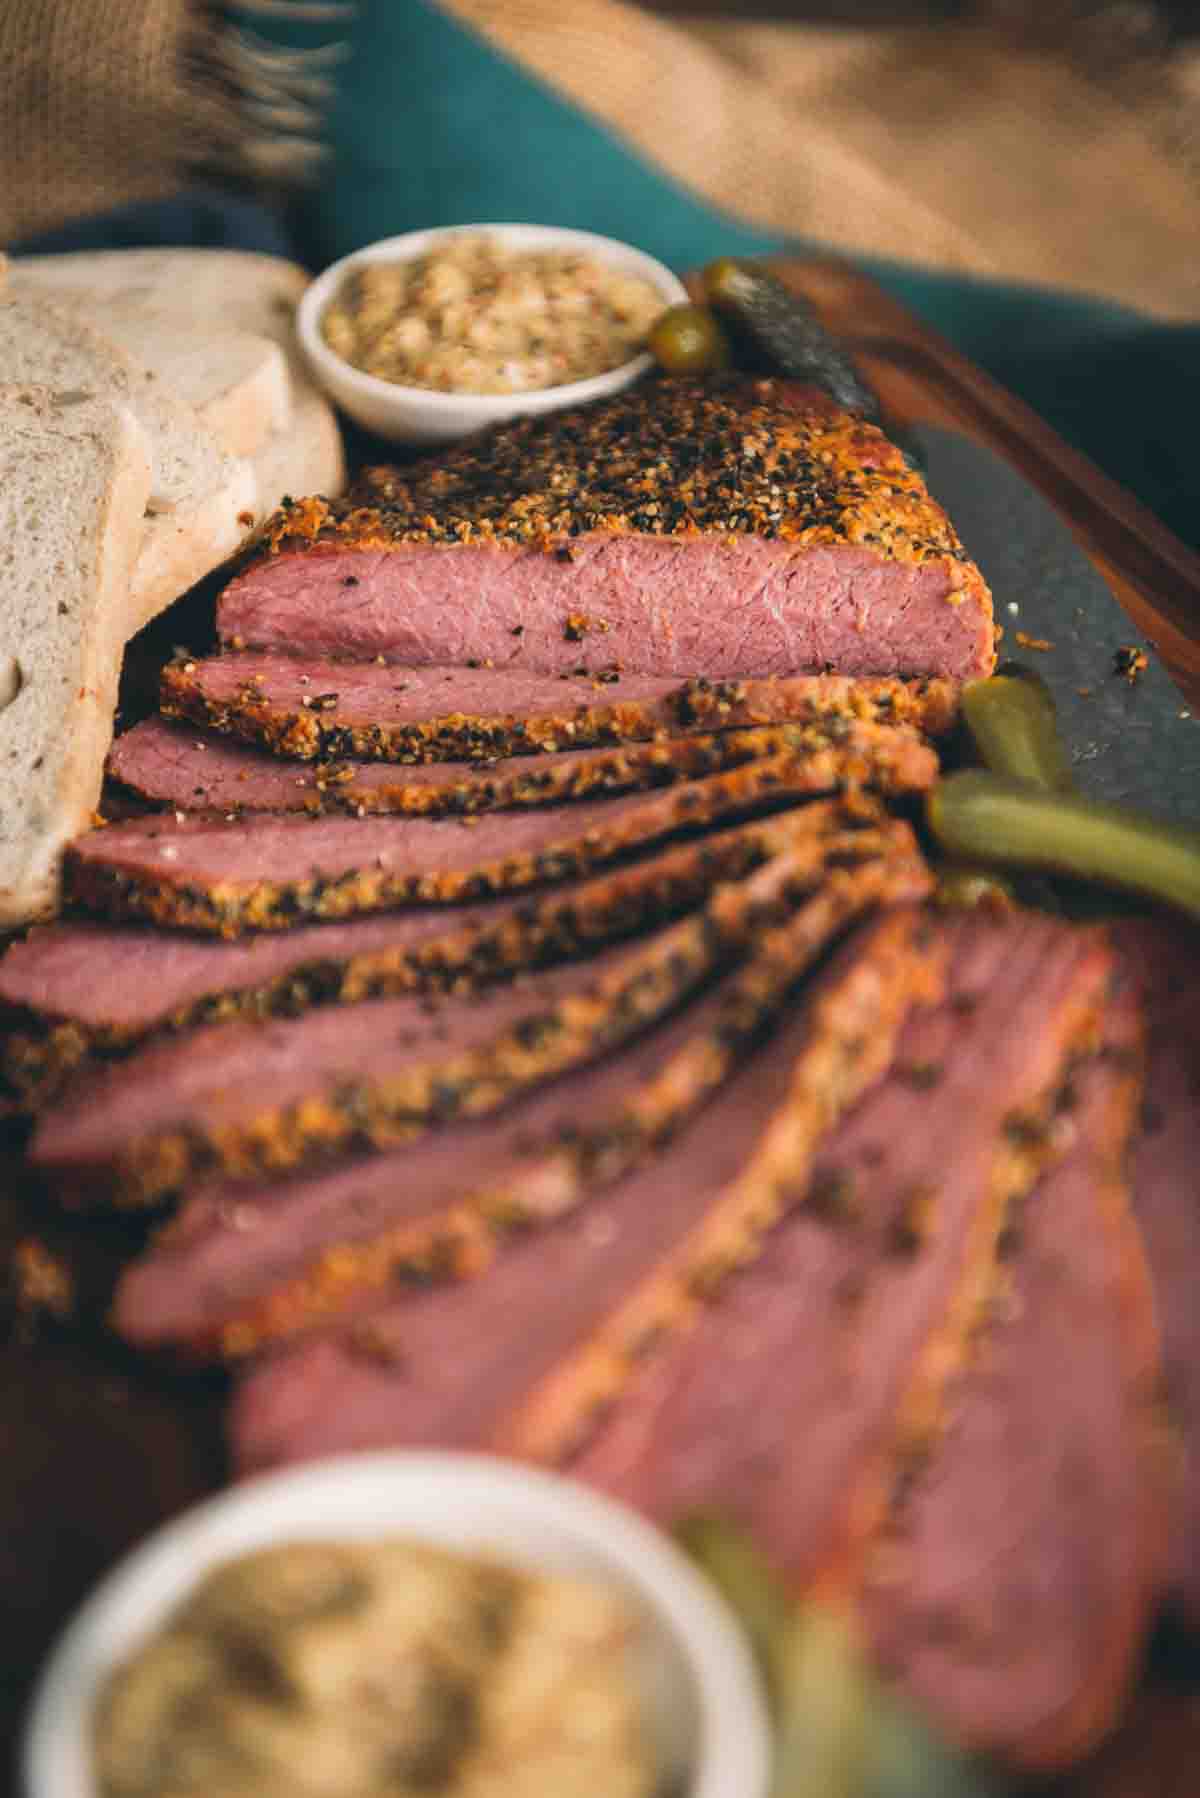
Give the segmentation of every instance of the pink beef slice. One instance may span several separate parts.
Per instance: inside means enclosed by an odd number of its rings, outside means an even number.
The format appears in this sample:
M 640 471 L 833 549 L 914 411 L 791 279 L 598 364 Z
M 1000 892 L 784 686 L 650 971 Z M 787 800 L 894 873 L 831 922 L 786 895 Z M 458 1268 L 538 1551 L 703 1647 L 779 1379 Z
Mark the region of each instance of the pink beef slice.
M 133 1341 L 182 1345 L 188 1352 L 241 1354 L 274 1337 L 297 1333 L 409 1271 L 449 1276 L 479 1273 L 508 1232 L 548 1221 L 570 1209 L 590 1186 L 611 1181 L 630 1169 L 723 1082 L 784 1001 L 786 988 L 860 912 L 883 897 L 907 898 L 903 879 L 882 889 L 877 870 L 865 869 L 835 892 L 824 888 L 769 940 L 769 947 L 674 1017 L 593 1066 L 565 1075 L 483 1121 L 459 1123 L 394 1153 L 305 1181 L 217 1185 L 195 1195 L 122 1280 L 115 1307 L 118 1326 Z M 921 884 L 914 877 L 908 891 L 919 898 Z
M 224 1022 L 151 1043 L 125 1061 L 84 1074 L 38 1123 L 29 1150 L 30 1160 L 61 1198 L 84 1203 L 114 1187 L 120 1194 L 122 1169 L 138 1145 L 179 1138 L 181 1155 L 190 1143 L 189 1172 L 199 1145 L 252 1138 L 260 1121 L 290 1117 L 307 1103 L 324 1103 L 348 1119 L 359 1112 L 361 1091 L 420 1068 L 446 1064 L 483 1047 L 527 1018 L 539 1017 L 570 995 L 587 995 L 610 976 L 619 988 L 625 970 L 632 979 L 647 953 L 647 946 L 609 948 L 590 960 L 520 977 L 503 987 L 469 995 L 416 995 L 324 1010 L 264 1024 Z M 319 1156 L 324 1141 L 320 1129 L 305 1149 Z
M 1043 1108 L 1064 1077 L 1066 1057 L 1099 1010 L 1112 961 L 1101 939 L 1032 913 L 1008 921 L 956 920 L 948 999 L 938 1010 L 911 1018 L 891 1071 L 845 1120 L 820 1153 L 805 1206 L 782 1224 L 757 1262 L 735 1277 L 693 1333 L 654 1361 L 573 1465 L 573 1472 L 666 1523 L 699 1509 L 737 1515 L 783 1572 L 799 1583 L 853 1562 L 882 1504 L 883 1473 L 904 1412 L 925 1390 L 922 1354 L 949 1329 L 951 1347 L 969 1323 L 954 1304 L 989 1265 L 1014 1171 L 1008 1134 L 1014 1120 Z
M 413 1264 L 448 1262 L 456 1241 L 464 1259 L 474 1251 L 457 1207 L 477 1195 L 493 1194 L 513 1222 L 547 1221 L 574 1202 L 575 1182 L 563 1159 L 562 1149 L 600 1126 L 643 1089 L 679 1049 L 713 1031 L 722 1009 L 721 988 L 621 1052 L 558 1080 L 493 1116 L 432 1133 L 401 1150 L 302 1180 L 254 1185 L 226 1182 L 195 1194 L 154 1244 L 125 1269 L 114 1299 L 114 1323 L 124 1337 L 144 1347 L 179 1346 L 202 1352 L 219 1346 L 249 1347 L 254 1335 L 299 1328 L 345 1301 L 357 1288 L 346 1262 L 386 1235 L 408 1232 L 426 1245 Z M 288 1309 L 271 1298 L 289 1286 L 293 1295 Z
M 304 653 L 376 656 L 415 665 L 479 662 L 550 674 L 611 664 L 649 675 L 786 675 L 833 668 L 847 674 L 933 674 L 969 678 L 991 672 L 995 635 L 988 588 L 919 475 L 877 429 L 838 411 L 810 389 L 734 380 L 647 382 L 603 404 L 499 428 L 412 470 L 377 472 L 368 490 L 341 504 L 310 499 L 279 514 L 267 554 L 226 589 L 217 620 L 224 641 Z
M 108 758 L 108 773 L 145 798 L 188 811 L 204 810 L 449 816 L 535 808 L 672 785 L 792 749 L 811 766 L 813 791 L 830 790 L 840 778 L 862 774 L 887 789 L 931 784 L 938 767 L 933 751 L 909 733 L 858 721 L 834 720 L 826 727 L 732 731 L 678 738 L 673 741 L 500 759 L 489 763 L 445 762 L 406 767 L 374 762 L 305 763 L 288 760 L 155 718 L 140 723 L 118 740 Z
M 899 1469 L 894 1505 L 869 1565 L 861 1602 L 875 1656 L 911 1699 L 959 1740 L 1042 1769 L 1067 1764 L 1085 1753 L 1118 1717 L 1137 1668 L 1163 1570 L 1169 1478 L 1158 1403 L 1160 1370 L 1153 1292 L 1129 1198 L 1124 1158 L 1137 1109 L 1140 1015 L 1129 986 L 1106 1018 L 1105 1052 L 1079 1075 L 1073 1107 L 1061 1121 L 1071 1146 L 1011 1219 L 987 1321 L 947 1398 L 943 1434 L 910 1469 Z
M 528 898 L 504 899 L 451 912 L 436 906 L 406 913 L 307 926 L 281 934 L 253 936 L 234 942 L 151 931 L 139 925 L 108 925 L 81 920 L 35 928 L 0 960 L 0 1003 L 50 1022 L 69 1020 L 103 1038 L 140 1035 L 165 1018 L 207 1000 L 260 989 L 301 970 L 328 970 L 331 986 L 348 960 L 381 952 L 418 950 L 423 943 L 501 921 L 531 904 Z
M 162 672 L 160 701 L 163 713 L 263 746 L 289 758 L 342 757 L 403 762 L 474 760 L 649 740 L 728 728 L 851 719 L 912 724 L 934 735 L 946 731 L 956 718 L 959 683 L 941 678 L 858 678 L 829 674 L 719 681 L 638 675 L 593 663 L 596 673 L 534 674 L 512 667 L 397 667 L 381 659 L 369 663 L 245 650 L 201 659 L 179 657 Z
M 811 795 L 803 760 L 787 752 L 661 791 L 465 818 L 348 817 L 158 813 L 90 831 L 68 846 L 63 887 L 81 906 L 110 919 L 137 918 L 234 937 L 247 929 L 288 929 L 319 916 L 341 916 L 434 902 L 453 904 L 503 891 L 551 885 L 717 822 L 751 815 Z
M 1162 1336 L 1167 1403 L 1183 1450 L 1182 1498 L 1173 1537 L 1170 1589 L 1191 1624 L 1200 1629 L 1200 935 L 1194 927 L 1164 920 L 1129 922 L 1118 927 L 1118 942 L 1129 971 L 1143 984 L 1148 1018 L 1148 1062 L 1143 1123 L 1132 1164 L 1135 1213 L 1143 1235 L 1155 1285 Z
M 719 1263 L 751 1253 L 756 1235 L 801 1180 L 822 1120 L 838 1110 L 890 1055 L 901 1020 L 927 989 L 928 971 L 941 946 L 920 941 L 910 919 L 893 915 L 851 941 L 803 1004 L 651 1163 L 527 1240 L 504 1250 L 484 1277 L 468 1284 L 384 1299 L 363 1307 L 344 1324 L 268 1359 L 250 1373 L 237 1392 L 229 1425 L 235 1461 L 241 1472 L 354 1448 L 424 1445 L 481 1447 L 550 1460 L 574 1438 L 594 1407 L 630 1376 L 639 1354 L 700 1302 L 697 1281 Z

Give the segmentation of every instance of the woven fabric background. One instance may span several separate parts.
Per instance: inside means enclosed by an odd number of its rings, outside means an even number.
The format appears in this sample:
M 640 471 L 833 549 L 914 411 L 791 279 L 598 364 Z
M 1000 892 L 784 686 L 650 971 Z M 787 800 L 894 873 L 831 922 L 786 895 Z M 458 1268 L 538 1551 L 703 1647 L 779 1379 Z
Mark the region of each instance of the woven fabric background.
M 1066 59 L 961 29 L 885 33 L 819 30 L 756 22 L 654 16 L 623 0 L 437 0 L 445 11 L 712 203 L 766 231 L 936 268 L 1042 282 L 1098 293 L 1174 319 L 1200 317 L 1200 158 L 1179 121 L 1200 117 L 1200 93 L 1184 84 L 1165 108 L 1162 84 L 1108 80 Z M 336 75 L 336 48 L 306 65 L 262 52 L 254 33 L 285 18 L 344 33 L 354 29 L 348 0 L 0 0 L 0 243 L 124 202 L 168 194 L 198 168 L 257 185 L 320 179 L 320 107 Z M 360 0 L 363 11 L 407 0 Z
M 188 77 L 190 34 L 196 21 L 185 0 L 0 0 L 0 242 L 13 241 L 79 216 L 134 200 L 155 199 L 178 188 L 181 168 L 216 135 L 220 109 L 201 85 Z

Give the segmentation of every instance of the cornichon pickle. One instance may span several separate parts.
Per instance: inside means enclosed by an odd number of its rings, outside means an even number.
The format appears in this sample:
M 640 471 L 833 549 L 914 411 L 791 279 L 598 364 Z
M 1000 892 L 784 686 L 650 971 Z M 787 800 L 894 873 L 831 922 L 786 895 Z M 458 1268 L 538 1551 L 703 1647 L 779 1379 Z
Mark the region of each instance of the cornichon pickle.
M 647 337 L 647 347 L 663 369 L 670 374 L 701 374 L 728 367 L 731 361 L 731 351 L 727 335 L 711 310 L 699 305 L 681 304 L 670 308 L 659 317 Z
M 881 1685 L 865 1660 L 858 1630 L 847 1610 L 823 1603 L 795 1603 L 741 1527 L 720 1517 L 700 1516 L 681 1524 L 675 1532 L 683 1547 L 714 1582 L 746 1632 L 769 1686 L 776 1733 L 770 1798 L 995 1798 L 995 1792 L 984 1770 L 942 1741 L 907 1703 Z
M 1059 734 L 1053 696 L 1039 673 L 1016 663 L 1004 663 L 990 679 L 969 683 L 963 690 L 961 705 L 965 722 L 984 765 L 995 774 L 1029 782 L 1045 790 L 1064 792 L 1074 787 L 1067 752 Z
M 811 306 L 764 267 L 726 257 L 709 264 L 703 274 L 705 296 L 731 331 L 738 365 L 804 380 L 822 388 L 842 408 L 877 424 L 881 422 L 879 400 L 819 319 Z
M 745 1630 L 774 1706 L 778 1702 L 783 1669 L 779 1659 L 792 1609 L 788 1596 L 743 1530 L 718 1517 L 697 1514 L 676 1525 L 675 1535 L 682 1547 L 718 1588 Z
M 931 831 L 941 846 L 955 857 L 1005 867 L 1033 869 L 1096 881 L 1170 904 L 1200 918 L 1200 832 L 1073 794 L 1052 793 L 981 770 L 967 770 L 944 778 L 926 798 L 926 816 Z

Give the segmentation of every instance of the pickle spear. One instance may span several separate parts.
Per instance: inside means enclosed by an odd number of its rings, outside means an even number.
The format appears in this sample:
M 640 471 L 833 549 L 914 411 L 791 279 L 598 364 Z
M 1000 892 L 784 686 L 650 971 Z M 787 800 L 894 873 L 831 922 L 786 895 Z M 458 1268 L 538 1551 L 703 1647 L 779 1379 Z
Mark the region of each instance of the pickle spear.
M 909 1705 L 879 1682 L 867 1663 L 852 1614 L 845 1606 L 810 1602 L 794 1603 L 740 1527 L 722 1519 L 705 1515 L 677 1527 L 677 1539 L 716 1586 L 745 1629 L 768 1685 L 776 1736 L 770 1798 L 998 1798 L 986 1769 L 941 1741 Z
M 963 717 L 982 761 L 991 772 L 1009 778 L 1023 780 L 1047 791 L 1066 792 L 1074 786 L 1066 749 L 1059 734 L 1053 696 L 1039 673 L 1020 664 L 1005 662 L 991 678 L 970 683 L 963 690 L 961 702 Z
M 878 425 L 882 422 L 879 401 L 844 350 L 836 343 L 809 304 L 765 268 L 726 256 L 706 266 L 703 276 L 705 296 L 732 335 L 739 365 L 757 372 L 781 374 L 820 386 L 843 409 Z
M 945 777 L 926 798 L 926 819 L 937 842 L 954 857 L 974 862 L 1067 875 L 1098 882 L 1169 904 L 1200 919 L 1200 833 L 1121 807 L 1072 794 L 1045 792 L 1026 782 L 1007 779 L 984 770 L 967 770 Z

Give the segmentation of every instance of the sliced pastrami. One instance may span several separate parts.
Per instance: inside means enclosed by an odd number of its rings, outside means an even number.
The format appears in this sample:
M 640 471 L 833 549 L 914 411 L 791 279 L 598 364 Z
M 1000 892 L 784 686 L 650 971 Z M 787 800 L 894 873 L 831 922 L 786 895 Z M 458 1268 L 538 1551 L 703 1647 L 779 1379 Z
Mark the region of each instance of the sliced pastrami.
M 1040 1770 L 1072 1764 L 1112 1727 L 1129 1692 L 1158 1594 L 1165 1555 L 1169 1485 L 1153 1292 L 1130 1202 L 1125 1163 L 1140 1090 L 1140 1017 L 1131 987 L 1108 1011 L 1103 1052 L 1076 1078 L 1073 1107 L 1060 1118 L 1066 1153 L 1009 1219 L 987 1313 L 968 1360 L 948 1386 L 942 1432 L 925 1455 L 898 1472 L 893 1505 L 867 1564 L 861 1610 L 878 1660 L 907 1695 L 958 1741 Z
M 971 916 L 943 925 L 954 941 L 948 997 L 938 1010 L 911 1019 L 890 1072 L 820 1149 L 804 1206 L 782 1224 L 757 1262 L 736 1277 L 690 1335 L 647 1365 L 639 1381 L 574 1464 L 574 1472 L 665 1522 L 704 1508 L 737 1516 L 781 1569 L 797 1582 L 852 1574 L 889 1496 L 888 1473 L 898 1443 L 926 1438 L 946 1378 L 963 1355 L 987 1285 L 1007 1204 L 1032 1184 L 1055 1141 L 1046 1123 L 1072 1057 L 1095 1031 L 1113 961 L 1103 938 L 1030 912 L 1003 923 Z
M 1143 1235 L 1155 1286 L 1162 1337 L 1167 1408 L 1182 1450 L 1181 1493 L 1177 1520 L 1171 1532 L 1170 1592 L 1191 1625 L 1200 1629 L 1200 935 L 1193 926 L 1165 920 L 1124 922 L 1116 930 L 1118 946 L 1130 975 L 1142 986 L 1147 1014 L 1147 1074 L 1142 1125 L 1131 1164 L 1135 1214 Z
M 243 1017 L 293 1016 L 319 1005 L 356 1003 L 418 989 L 487 982 L 521 968 L 550 964 L 654 927 L 696 907 L 719 881 L 741 878 L 783 848 L 809 843 L 815 869 L 831 857 L 849 862 L 875 854 L 893 841 L 893 829 L 831 803 L 818 802 L 781 818 L 748 824 L 669 848 L 653 858 L 535 895 L 504 896 L 476 907 L 432 907 L 227 941 L 81 920 L 35 928 L 0 959 L 0 1007 L 6 1013 L 2 1071 L 22 1107 L 36 1109 L 47 1103 L 83 1059 L 120 1056 L 150 1033 Z
M 369 490 L 341 503 L 309 499 L 277 516 L 264 554 L 224 591 L 217 615 L 222 639 L 301 652 L 376 656 L 416 665 L 477 662 L 552 674 L 611 664 L 649 675 L 768 676 L 837 669 L 850 675 L 935 674 L 967 679 L 991 672 L 995 631 L 989 589 L 920 476 L 878 429 L 837 410 L 814 390 L 736 378 L 643 383 L 606 402 L 497 428 L 407 470 L 375 471 Z
M 30 1145 L 30 1159 L 65 1203 L 146 1204 L 180 1192 L 190 1180 L 221 1174 L 249 1181 L 366 1147 L 386 1148 L 420 1133 L 433 1120 L 483 1114 L 543 1080 L 598 1057 L 652 1023 L 744 951 L 754 931 L 768 925 L 813 883 L 812 857 L 802 848 L 794 858 L 786 850 L 739 885 L 718 888 L 701 912 L 631 948 L 603 950 L 593 961 L 519 979 L 509 988 L 473 995 L 382 1000 L 265 1025 L 222 1024 L 151 1044 L 128 1060 L 79 1081 L 55 1110 L 42 1116 Z
M 805 762 L 787 752 L 652 796 L 640 794 L 518 813 L 457 819 L 258 817 L 248 820 L 199 814 L 157 814 L 91 831 L 68 846 L 63 865 L 64 893 L 93 913 L 115 920 L 139 919 L 226 936 L 421 904 L 454 904 L 571 879 L 717 823 L 794 803 L 812 795 Z
M 483 760 L 660 739 L 725 729 L 823 723 L 840 719 L 911 725 L 932 735 L 948 729 L 957 713 L 958 684 L 942 679 L 859 679 L 829 674 L 760 680 L 644 677 L 609 669 L 602 674 L 537 675 L 506 667 L 405 667 L 246 651 L 201 660 L 183 657 L 163 669 L 160 702 L 164 716 L 190 722 L 288 757 L 422 762 Z
M 418 1445 L 471 1446 L 548 1460 L 565 1453 L 594 1412 L 634 1376 L 641 1357 L 696 1313 L 719 1270 L 753 1253 L 757 1239 L 802 1183 L 819 1134 L 887 1064 L 898 1029 L 912 1004 L 928 996 L 941 971 L 940 944 L 917 913 L 892 913 L 848 946 L 810 996 L 652 1163 L 529 1240 L 505 1250 L 481 1281 L 378 1302 L 353 1321 L 269 1359 L 240 1385 L 229 1422 L 235 1464 L 242 1472 L 348 1449 Z
M 154 718 L 144 721 L 118 739 L 108 759 L 108 773 L 145 799 L 186 810 L 343 813 L 355 816 L 398 814 L 435 817 L 524 809 L 673 785 L 785 752 L 804 760 L 814 792 L 852 783 L 886 793 L 927 789 L 938 775 L 935 752 L 908 730 L 836 718 L 823 725 L 730 730 L 645 744 L 476 763 L 434 763 L 402 768 L 383 763 L 297 763 Z
M 832 874 L 794 920 L 761 939 L 750 962 L 676 1017 L 600 1064 L 566 1076 L 492 1117 L 431 1134 L 403 1150 L 302 1181 L 251 1188 L 228 1183 L 195 1195 L 123 1277 L 115 1298 L 115 1326 L 134 1343 L 236 1355 L 306 1327 L 403 1276 L 465 1277 L 480 1274 L 507 1233 L 547 1222 L 572 1208 L 590 1188 L 627 1173 L 729 1076 L 809 961 L 858 914 L 873 904 L 918 899 L 928 888 L 928 872 L 898 858 Z

